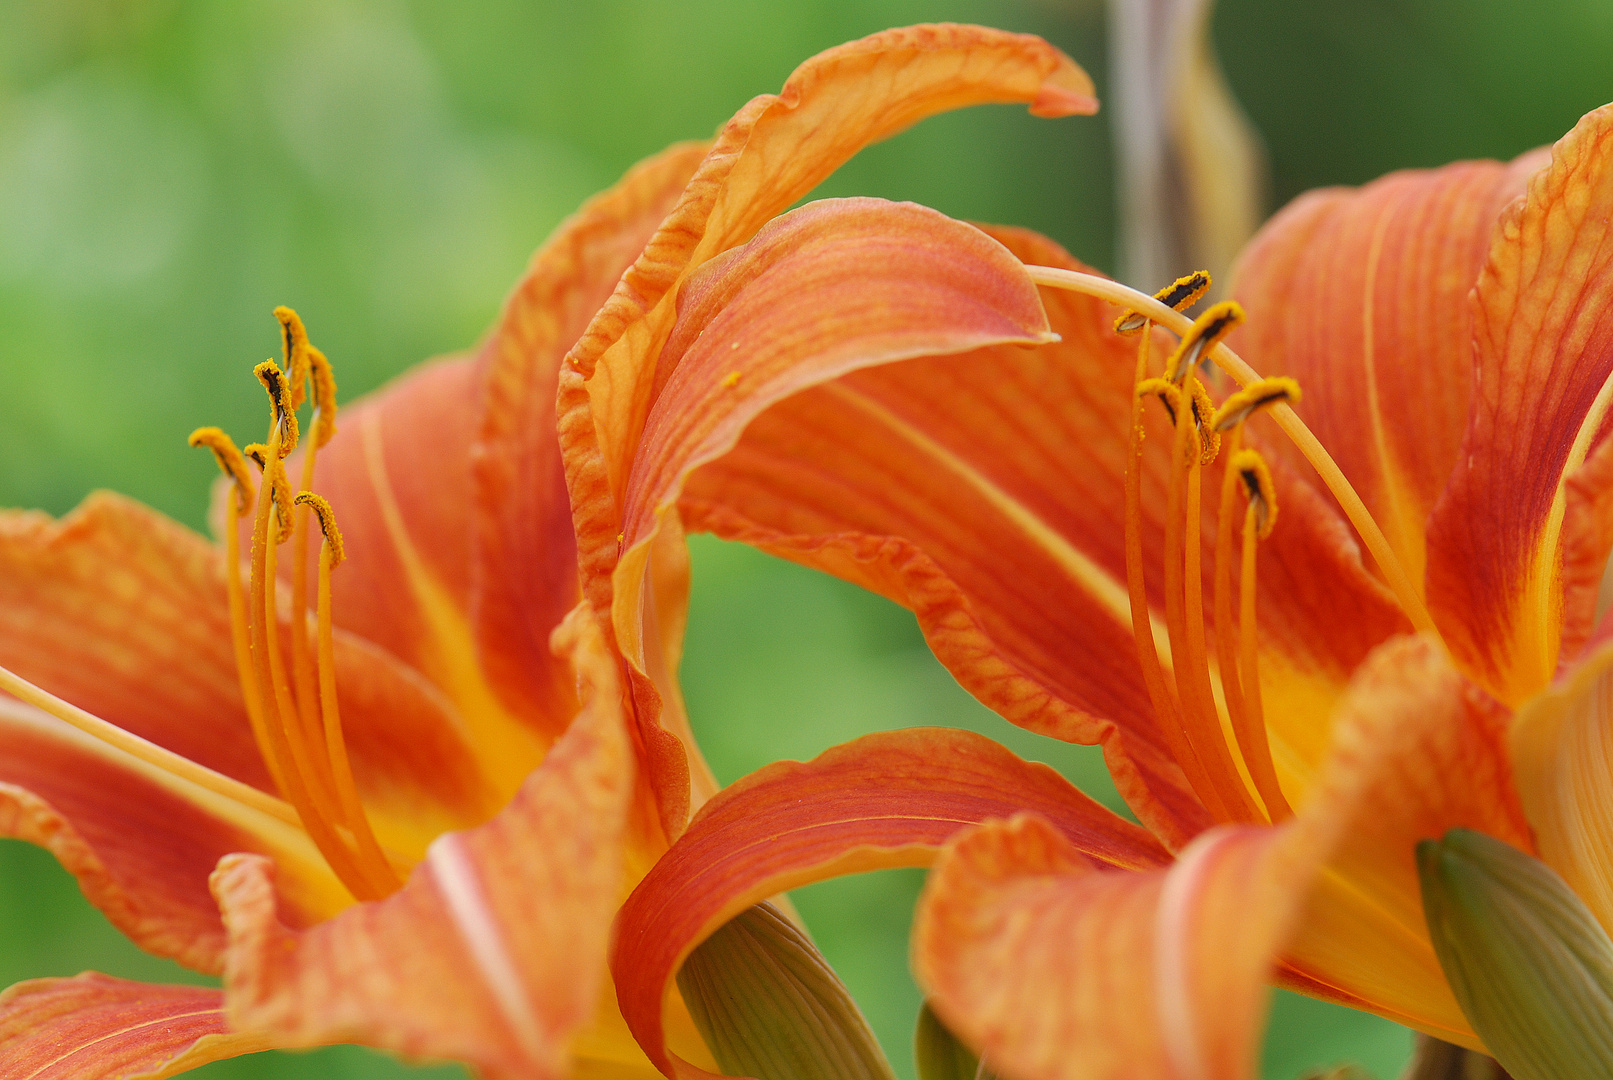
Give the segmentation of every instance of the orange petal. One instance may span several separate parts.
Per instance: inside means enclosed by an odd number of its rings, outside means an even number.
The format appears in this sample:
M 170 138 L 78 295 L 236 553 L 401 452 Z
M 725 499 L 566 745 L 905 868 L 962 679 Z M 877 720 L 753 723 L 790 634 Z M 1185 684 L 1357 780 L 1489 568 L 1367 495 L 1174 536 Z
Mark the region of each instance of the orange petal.
M 0 996 L 0 1080 L 159 1080 L 219 1060 L 268 1049 L 272 1045 L 260 1035 L 232 1032 L 225 1021 L 221 991 L 200 987 L 145 984 L 87 972 L 76 977 L 43 979 L 16 984 Z
M 99 492 L 59 522 L 31 511 L 0 513 L 0 665 L 109 722 L 228 776 L 273 792 L 246 719 L 235 665 L 220 553 L 204 539 L 135 501 Z M 460 737 L 457 719 L 440 692 L 390 654 L 344 630 L 335 635 L 338 693 L 358 785 L 386 841 L 418 856 L 433 835 L 484 819 L 491 814 L 488 783 Z
M 554 737 L 575 712 L 575 693 L 568 673 L 549 650 L 549 634 L 579 599 L 573 528 L 555 428 L 555 400 L 559 363 L 676 201 L 709 146 L 705 143 L 680 143 L 632 168 L 615 186 L 585 203 L 539 250 L 478 354 L 486 372 L 486 392 L 472 460 L 475 512 L 472 551 L 477 643 L 489 678 L 511 710 L 529 719 Z
M 96 493 L 59 522 L 37 512 L 0 512 L 0 665 L 126 730 L 215 770 L 272 792 L 240 700 L 223 582 L 216 552 L 203 538 L 138 503 L 113 493 Z
M 230 934 L 225 983 L 231 1022 L 244 1029 L 264 1030 L 283 1045 L 306 1045 L 339 1039 L 363 1042 L 414 1057 L 450 1058 L 467 1062 L 490 1078 L 559 1077 L 566 1067 L 570 1037 L 590 1019 L 601 985 L 610 920 L 622 887 L 623 837 L 633 775 L 616 671 L 588 617 L 568 624 L 567 648 L 578 668 L 582 712 L 507 808 L 485 826 L 440 837 L 402 890 L 384 901 L 360 905 L 300 933 L 281 925 L 266 859 L 227 857 L 214 875 L 214 888 Z
M 1234 342 L 1245 359 L 1263 374 L 1296 377 L 1305 394 L 1294 407 L 1330 452 L 1380 525 L 1410 578 L 1420 587 L 1426 562 L 1425 520 L 1457 461 L 1472 387 L 1472 320 L 1467 298 L 1480 273 L 1498 216 L 1541 163 L 1535 154 L 1510 164 L 1471 161 L 1436 170 L 1397 172 L 1362 188 L 1316 191 L 1296 200 L 1263 228 L 1239 260 L 1234 291 L 1249 317 Z M 1283 439 L 1278 449 L 1297 465 L 1298 453 Z
M 953 729 L 910 729 L 868 736 L 827 751 L 809 763 L 781 762 L 759 770 L 713 797 L 622 907 L 612 965 L 624 1017 L 643 1048 L 666 1075 L 700 1075 L 667 1049 L 662 1027 L 663 995 L 684 957 L 715 929 L 744 908 L 779 892 L 825 878 L 885 867 L 927 865 L 941 844 L 962 826 L 1027 808 L 1046 816 L 1077 849 L 1111 864 L 1131 868 L 1161 865 L 1167 856 L 1151 836 L 1089 800 L 1046 766 L 1024 762 L 984 737 Z
M 778 402 L 749 425 L 734 451 L 691 474 L 680 505 L 688 528 L 715 532 L 844 577 L 914 609 L 936 655 L 969 691 L 1016 724 L 1063 739 L 1104 745 L 1111 773 L 1138 817 L 1172 844 L 1183 844 L 1209 821 L 1165 747 L 1135 658 L 1123 547 L 1124 480 L 1136 340 L 1115 336 L 1110 306 L 1080 294 L 1049 290 L 1042 297 L 1058 342 L 1031 350 L 1011 345 L 865 370 Z M 1371 647 L 1405 625 L 1393 604 L 1361 565 L 1359 552 L 1334 508 L 1279 468 L 1283 510 L 1271 539 L 1262 544 L 1260 587 L 1262 674 L 1273 722 L 1273 746 L 1284 781 L 1307 779 L 1326 753 L 1326 717 L 1354 667 Z M 1143 479 L 1143 556 L 1157 622 L 1163 623 L 1163 558 L 1169 434 L 1159 409 L 1148 410 Z M 1028 232 L 1004 229 L 993 234 L 1025 261 L 1084 270 L 1054 243 Z M 1205 566 L 1213 565 L 1214 520 L 1207 520 Z
M 1330 854 L 1285 959 L 1299 977 L 1296 988 L 1343 1000 L 1450 1041 L 1478 1046 L 1449 989 L 1427 935 L 1414 856 L 1415 843 L 1458 827 L 1480 830 L 1528 851 L 1534 850 L 1513 780 L 1506 742 L 1507 715 L 1454 669 L 1439 647 L 1427 639 L 1401 638 L 1380 648 L 1359 671 L 1335 721 L 1335 741 L 1329 768 L 1313 804 L 1301 813 L 1313 824 Z
M 1275 954 L 1292 925 L 1315 861 L 1297 828 L 1220 827 L 1199 837 L 1170 869 L 1138 873 L 1103 872 L 1039 815 L 1023 814 L 962 832 L 943 852 L 924 891 L 914 929 L 914 971 L 933 1008 L 960 1037 L 978 1049 L 991 1071 L 1030 1080 L 1114 1080 L 1142 1076 L 1242 1080 L 1254 1074 Z
M 1456 470 L 1429 524 L 1429 604 L 1452 651 L 1462 665 L 1502 700 L 1515 705 L 1549 682 L 1561 652 L 1572 657 L 1590 630 L 1596 570 L 1607 558 L 1605 530 L 1578 530 L 1565 521 L 1571 483 L 1582 474 L 1604 489 L 1613 471 L 1594 460 L 1605 451 L 1605 422 L 1613 388 L 1613 324 L 1607 316 L 1613 297 L 1613 106 L 1587 114 L 1553 149 L 1551 164 L 1531 179 L 1526 198 L 1511 205 L 1496 229 L 1474 299 L 1473 322 L 1478 369 L 1475 395 Z M 1597 541 L 1596 550 L 1566 549 L 1564 542 L 1587 537 Z
M 332 914 L 351 901 L 302 830 L 168 774 L 38 711 L 8 698 L 0 698 L 0 834 L 45 846 L 77 880 L 87 898 L 140 947 L 202 971 L 217 972 L 223 966 L 224 930 L 208 890 L 208 876 L 219 858 L 230 852 L 251 851 L 274 857 L 281 864 L 281 902 L 291 920 L 302 926 Z
M 560 437 L 577 534 L 584 593 L 604 618 L 613 606 L 612 572 L 616 569 L 624 515 L 622 497 L 642 425 L 649 412 L 659 352 L 676 318 L 675 301 L 682 278 L 712 256 L 749 240 L 763 224 L 798 200 L 865 144 L 893 135 L 928 115 L 979 102 L 1024 101 L 1039 115 L 1055 116 L 1095 110 L 1091 81 L 1068 57 L 1038 38 L 967 26 L 937 25 L 891 30 L 825 52 L 801 65 L 778 94 L 756 97 L 725 126 L 674 209 L 568 356 L 559 389 Z M 657 643 L 654 671 L 631 671 L 646 750 L 653 762 L 665 825 L 674 836 L 686 818 L 691 778 L 684 745 L 686 730 L 675 681 L 675 643 Z M 686 558 L 663 531 L 665 556 L 649 595 L 661 594 L 664 601 L 649 617 L 664 630 L 681 627 Z M 711 786 L 697 764 L 692 775 L 702 799 Z
M 1610 749 L 1613 745 L 1613 693 L 1613 648 L 1604 646 L 1570 674 L 1520 707 L 1511 727 L 1510 743 L 1517 772 L 1517 785 L 1537 841 L 1540 857 L 1557 871 L 1605 926 L 1613 926 L 1613 865 L 1608 862 L 1613 845 L 1613 807 L 1609 803 Z

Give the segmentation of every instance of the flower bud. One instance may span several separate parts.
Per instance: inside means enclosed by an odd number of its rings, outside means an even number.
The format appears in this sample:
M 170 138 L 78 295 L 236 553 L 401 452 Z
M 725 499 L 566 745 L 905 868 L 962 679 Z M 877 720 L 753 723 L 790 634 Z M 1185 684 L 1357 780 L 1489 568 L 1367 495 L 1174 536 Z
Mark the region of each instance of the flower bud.
M 889 1064 L 850 993 L 806 935 L 769 903 L 744 910 L 689 954 L 676 979 L 696 1025 L 721 1068 L 730 1075 L 769 1080 L 896 1080 Z
M 1468 1020 L 1495 1058 L 1517 1080 L 1589 1080 L 1613 1075 L 1613 942 L 1583 902 L 1548 865 L 1495 838 L 1466 829 L 1453 829 L 1441 841 L 1424 841 L 1416 847 L 1425 917 L 1440 964 Z

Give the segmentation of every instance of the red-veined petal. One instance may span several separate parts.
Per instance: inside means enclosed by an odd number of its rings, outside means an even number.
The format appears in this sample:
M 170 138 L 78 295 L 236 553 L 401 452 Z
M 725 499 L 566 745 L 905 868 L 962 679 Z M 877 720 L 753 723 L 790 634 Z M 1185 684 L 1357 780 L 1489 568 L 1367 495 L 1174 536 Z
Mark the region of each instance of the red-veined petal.
M 1138 817 L 1172 844 L 1183 844 L 1209 821 L 1166 749 L 1135 658 L 1124 556 L 1124 479 L 1137 339 L 1115 335 L 1110 305 L 1080 294 L 1046 289 L 1042 298 L 1059 342 L 1030 349 L 1009 345 L 860 371 L 776 402 L 749 424 L 734 451 L 691 474 L 681 504 L 688 528 L 712 531 L 857 582 L 914 609 L 935 653 L 968 690 L 1016 724 L 1063 739 L 1104 745 L 1111 772 Z M 1280 513 L 1274 534 L 1262 544 L 1259 599 L 1263 681 L 1279 773 L 1298 799 L 1325 755 L 1331 705 L 1369 648 L 1406 626 L 1393 603 L 1360 564 L 1359 550 L 1335 510 L 1278 463 Z M 1147 409 L 1141 505 L 1143 560 L 1158 639 L 1164 645 L 1163 558 L 1169 440 L 1163 409 Z M 1054 243 L 1023 230 L 996 229 L 992 233 L 1022 260 L 1085 270 Z M 1214 511 L 1206 515 L 1204 566 L 1213 566 Z M 1219 490 L 1219 467 L 1206 476 L 1205 491 Z
M 668 1076 L 700 1074 L 667 1050 L 662 1028 L 663 998 L 682 959 L 711 932 L 742 909 L 781 891 L 833 876 L 887 867 L 929 865 L 941 844 L 961 827 L 1028 808 L 1045 815 L 1080 850 L 1109 863 L 1130 868 L 1161 865 L 1168 856 L 1151 836 L 1089 800 L 1046 766 L 1022 761 L 981 735 L 951 729 L 912 729 L 872 735 L 832 749 L 808 763 L 780 762 L 753 773 L 715 796 L 622 907 L 612 965 L 624 1017 L 648 1054 Z
M 472 583 L 475 627 L 481 658 L 490 680 L 511 709 L 554 735 L 576 711 L 569 671 L 549 651 L 549 635 L 579 598 L 573 527 L 555 427 L 555 400 L 559 363 L 676 201 L 708 148 L 708 143 L 677 144 L 635 166 L 616 185 L 587 202 L 547 240 L 505 304 L 501 317 L 478 352 L 487 375 L 483 409 L 472 456 L 476 508 Z
M 574 517 L 584 593 L 608 622 L 624 515 L 622 499 L 641 427 L 649 413 L 659 351 L 673 327 L 676 295 L 684 277 L 709 258 L 750 239 L 763 224 L 801 198 L 857 150 L 938 112 L 988 101 L 1024 101 L 1039 115 L 1055 116 L 1095 110 L 1091 81 L 1068 57 L 1038 38 L 967 26 L 937 25 L 890 30 L 828 51 L 800 65 L 779 94 L 754 98 L 723 129 L 676 206 L 569 355 L 559 389 L 560 438 Z M 676 643 L 658 641 L 650 672 L 641 665 L 631 672 L 642 735 L 669 834 L 681 830 L 690 806 L 707 796 L 714 786 L 697 760 L 692 770 L 686 757 L 687 727 L 675 681 Z M 657 547 L 667 552 L 646 595 L 664 600 L 644 616 L 658 638 L 681 627 L 686 559 L 670 529 Z
M 1536 153 L 1508 165 L 1495 162 L 1460 163 L 1436 170 L 1398 172 L 1357 190 L 1333 189 L 1309 193 L 1288 206 L 1262 229 L 1238 260 L 1234 292 L 1249 316 L 1233 341 L 1244 358 L 1262 374 L 1297 378 L 1305 395 L 1294 407 L 1332 455 L 1372 513 L 1416 587 L 1423 587 L 1426 519 L 1457 461 L 1473 385 L 1472 321 L 1467 298 L 1483 266 L 1494 227 L 1505 205 L 1522 193 L 1529 175 L 1543 163 Z M 1275 440 L 1278 450 L 1297 464 L 1298 454 L 1286 440 Z
M 219 858 L 230 852 L 249 851 L 273 856 L 281 865 L 280 900 L 289 921 L 304 926 L 335 913 L 352 900 L 300 828 L 176 777 L 8 697 L 0 700 L 0 833 L 46 847 L 77 880 L 84 894 L 114 925 L 144 949 L 202 971 L 217 972 L 223 963 L 224 931 L 208 888 L 208 877 Z
M 1199 836 L 1169 870 L 1134 873 L 1102 871 L 1039 815 L 1023 814 L 961 833 L 943 852 L 924 891 L 914 929 L 914 973 L 938 1015 L 981 1054 L 991 1071 L 1028 1080 L 1117 1080 L 1138 1077 L 1244 1080 L 1254 1074 L 1275 955 L 1294 921 L 1316 861 L 1296 828 L 1221 827 Z
M 1496 228 L 1472 305 L 1478 381 L 1456 469 L 1429 522 L 1429 604 L 1452 651 L 1467 670 L 1505 702 L 1515 705 L 1550 682 L 1560 651 L 1574 656 L 1589 630 L 1597 577 L 1608 552 L 1604 536 L 1594 550 L 1568 549 L 1563 542 L 1588 536 L 1565 521 L 1572 481 L 1581 476 L 1609 480 L 1613 470 L 1595 460 L 1604 453 L 1607 411 L 1613 392 L 1613 120 L 1613 106 L 1586 115 L 1553 149 L 1551 164 L 1532 178 L 1525 198 L 1511 206 Z
M 0 995 L 0 1080 L 160 1080 L 211 1062 L 268 1049 L 273 1045 L 261 1035 L 233 1032 L 226 1023 L 221 992 L 212 988 L 138 983 L 89 972 L 70 978 L 42 979 L 16 984 Z
M 235 779 L 272 791 L 246 718 L 232 647 L 221 553 L 201 537 L 131 499 L 98 492 L 60 521 L 32 512 L 0 513 L 0 663 L 44 689 L 124 729 Z M 497 808 L 483 774 L 471 756 L 453 707 L 435 687 L 384 650 L 342 629 L 334 634 L 338 695 L 357 784 L 385 840 L 417 858 L 437 833 L 483 820 Z
M 402 890 L 385 900 L 356 906 L 301 933 L 281 925 L 267 860 L 248 856 L 223 860 L 212 882 L 231 937 L 224 979 L 232 1024 L 266 1032 L 284 1046 L 355 1040 L 415 1057 L 462 1059 L 490 1078 L 559 1077 L 567 1066 L 570 1038 L 592 1018 L 603 975 L 610 920 L 622 888 L 624 830 L 634 782 L 616 670 L 584 608 L 565 628 L 565 647 L 577 665 L 583 710 L 507 808 L 483 827 L 440 837 Z

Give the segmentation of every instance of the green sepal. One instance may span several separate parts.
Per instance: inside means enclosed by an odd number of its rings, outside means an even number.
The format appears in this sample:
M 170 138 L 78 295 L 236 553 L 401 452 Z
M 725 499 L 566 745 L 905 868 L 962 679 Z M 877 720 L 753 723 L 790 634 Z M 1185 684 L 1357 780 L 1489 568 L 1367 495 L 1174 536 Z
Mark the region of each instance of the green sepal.
M 915 1028 L 914 1043 L 915 1061 L 919 1080 L 997 1080 L 990 1070 L 981 1068 L 981 1063 L 974 1053 L 954 1035 L 939 1019 L 926 1001 L 920 1011 Z
M 1469 1022 L 1499 1063 L 1518 1080 L 1600 1080 L 1613 1075 L 1613 942 L 1585 904 L 1549 866 L 1503 842 L 1471 830 L 1453 829 L 1440 841 L 1422 841 L 1416 850 L 1426 922 L 1442 968 Z
M 677 975 L 677 984 L 700 1032 L 724 1073 L 766 1080 L 896 1080 L 887 1059 L 846 987 L 804 933 L 769 903 L 751 907 L 724 925 L 690 954 Z

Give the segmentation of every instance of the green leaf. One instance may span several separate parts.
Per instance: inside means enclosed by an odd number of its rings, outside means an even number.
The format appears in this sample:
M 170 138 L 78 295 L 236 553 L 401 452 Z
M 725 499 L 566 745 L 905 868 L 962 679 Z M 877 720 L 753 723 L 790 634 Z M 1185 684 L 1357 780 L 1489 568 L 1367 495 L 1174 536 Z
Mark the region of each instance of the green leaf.
M 1399 1080 L 1511 1080 L 1497 1061 L 1483 1054 L 1422 1034 L 1417 1034 L 1412 1058 Z
M 1500 1064 L 1518 1080 L 1591 1080 L 1613 1076 L 1613 942 L 1581 899 L 1545 864 L 1491 836 L 1456 828 L 1439 841 L 1424 841 L 1416 847 L 1425 916 L 1440 963 L 1466 1016 Z
M 769 903 L 752 907 L 728 922 L 692 952 L 677 975 L 677 982 L 697 1026 L 721 1068 L 728 1074 L 767 1080 L 896 1080 L 864 1017 L 839 978 L 803 932 Z

